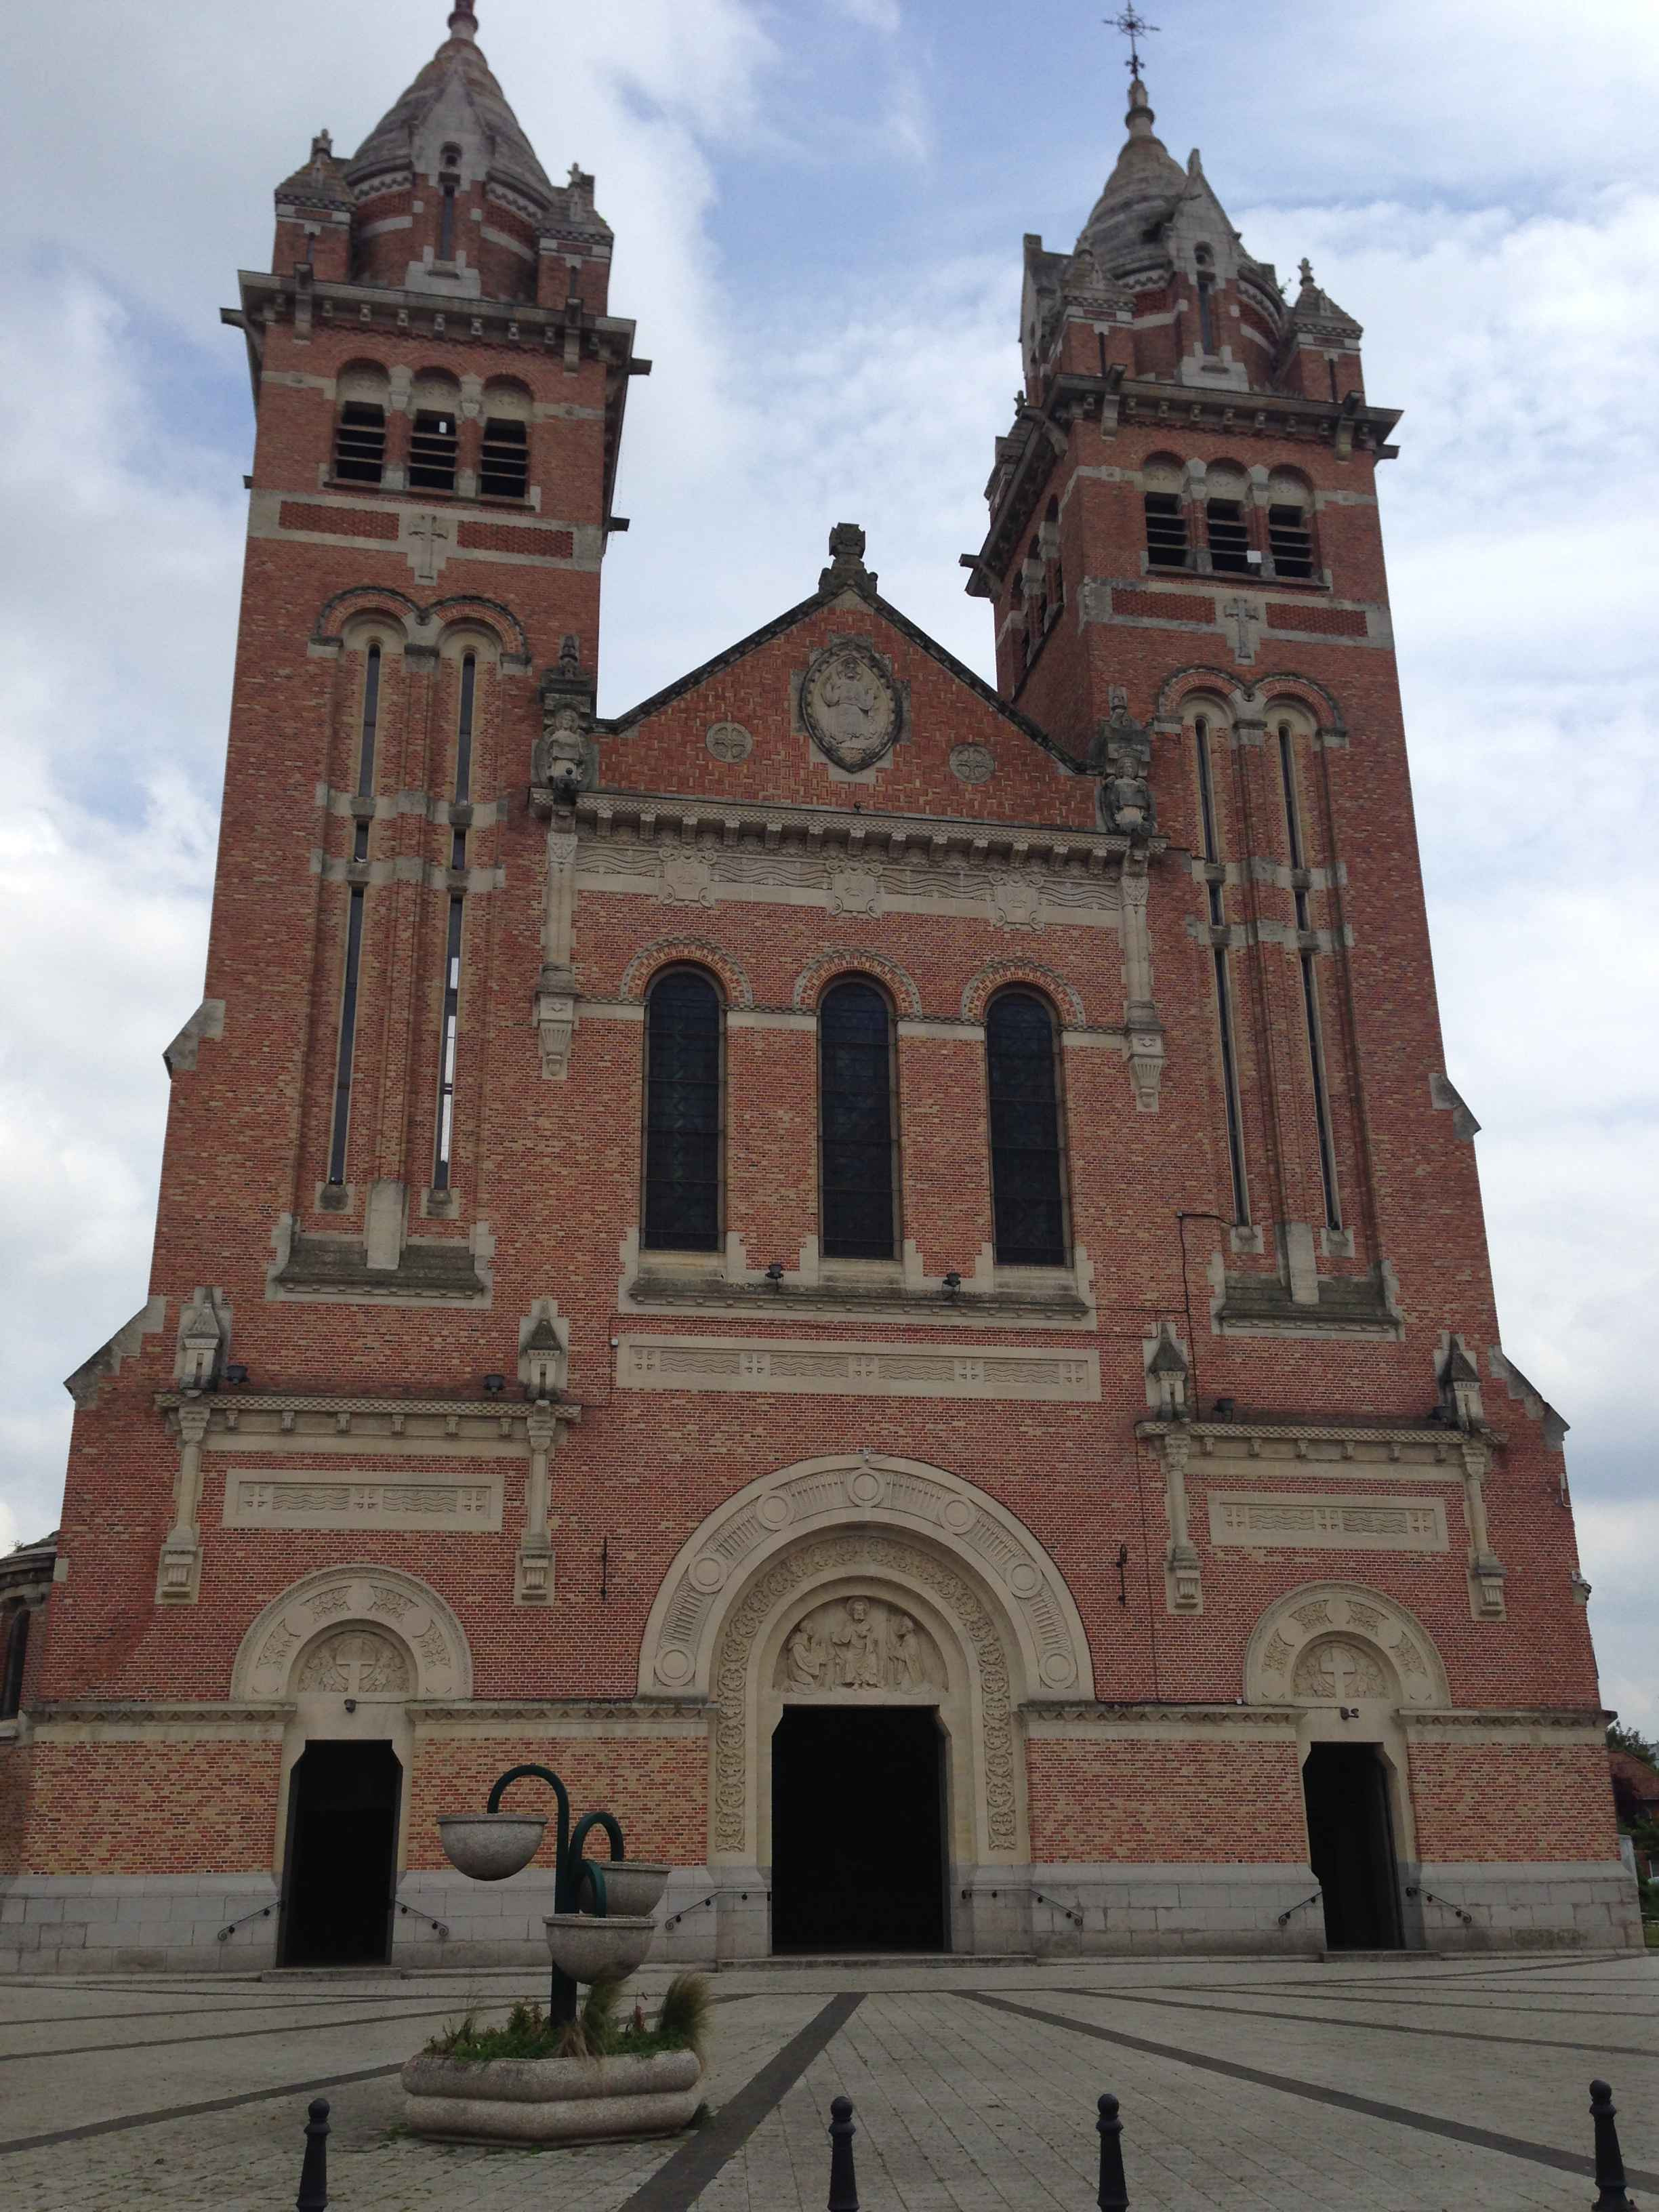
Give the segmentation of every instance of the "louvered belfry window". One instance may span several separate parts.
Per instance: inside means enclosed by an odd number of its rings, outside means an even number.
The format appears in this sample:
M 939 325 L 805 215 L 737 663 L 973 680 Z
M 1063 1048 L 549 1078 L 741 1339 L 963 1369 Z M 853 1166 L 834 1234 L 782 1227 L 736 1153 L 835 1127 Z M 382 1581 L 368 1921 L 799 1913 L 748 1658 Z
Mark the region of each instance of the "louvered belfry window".
M 1056 1266 L 1066 1263 L 1066 1249 L 1054 1024 L 1049 1007 L 1036 994 L 1009 990 L 993 1000 L 987 1018 L 987 1041 L 996 1260 L 1002 1265 Z
M 819 1020 L 822 1249 L 826 1256 L 890 1260 L 896 1252 L 893 1068 L 890 1014 L 886 1000 L 878 987 L 860 979 L 833 985 L 821 1001 Z
M 644 1246 L 653 1249 L 717 1250 L 720 1237 L 721 1140 L 721 1010 L 719 994 L 708 977 L 693 969 L 670 969 L 654 983 L 647 1005 L 646 1049 Z

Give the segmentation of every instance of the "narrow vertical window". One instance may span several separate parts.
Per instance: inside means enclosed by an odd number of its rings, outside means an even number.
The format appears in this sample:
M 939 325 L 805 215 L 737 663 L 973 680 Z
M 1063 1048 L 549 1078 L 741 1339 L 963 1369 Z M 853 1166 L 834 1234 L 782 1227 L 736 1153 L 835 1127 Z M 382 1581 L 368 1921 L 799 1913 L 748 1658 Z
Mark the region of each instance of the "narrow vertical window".
M 411 430 L 409 482 L 410 488 L 453 492 L 455 487 L 459 441 L 456 416 L 448 410 L 421 410 L 415 414 Z
M 442 198 L 439 258 L 445 261 L 453 260 L 454 255 L 456 186 L 455 179 L 446 178 L 441 184 Z
M 1335 1231 L 1342 1227 L 1335 1172 L 1334 1146 L 1325 1078 L 1314 952 L 1304 946 L 1300 953 L 1304 1009 L 1309 1048 L 1327 1226 Z M 1288 723 L 1279 726 L 1278 735 L 1297 933 L 1310 930 L 1309 897 L 1296 778 L 1293 730 Z
M 334 474 L 337 479 L 375 484 L 382 483 L 386 446 L 385 412 L 380 404 L 349 400 L 342 405 L 336 429 Z
M 656 981 L 647 998 L 645 1055 L 643 1244 L 648 1249 L 714 1251 L 719 1248 L 722 1135 L 721 1006 L 718 993 L 708 977 L 694 969 L 670 969 Z
M 825 1256 L 891 1259 L 896 1249 L 894 1098 L 891 1024 L 887 1001 L 877 986 L 850 979 L 830 988 L 821 1002 L 819 1022 L 822 1241 Z
M 1184 506 L 1179 494 L 1152 490 L 1144 495 L 1148 562 L 1151 567 L 1185 568 L 1188 564 L 1188 537 Z
M 1066 1258 L 1055 1024 L 1049 1006 L 1034 993 L 1006 991 L 992 1001 L 986 1024 L 995 1258 L 1003 1266 L 1063 1266 Z
M 440 1070 L 433 1188 L 439 1191 L 450 1188 L 453 1164 L 453 1120 L 459 1024 L 459 1002 L 465 908 L 465 890 L 452 890 L 447 922 L 444 981 L 441 1018 Z M 454 798 L 455 810 L 470 807 L 471 777 L 476 689 L 476 656 L 467 653 L 460 667 Z M 452 814 L 451 871 L 459 872 L 466 867 L 467 817 Z
M 1219 1050 L 1222 1066 L 1234 1213 L 1238 1224 L 1247 1224 L 1249 1218 L 1227 952 L 1224 942 L 1212 945 Z M 1213 930 L 1223 930 L 1225 921 L 1207 719 L 1200 716 L 1194 723 L 1195 749 L 1205 859 L 1207 865 L 1208 919 Z
M 481 456 L 480 489 L 484 495 L 522 500 L 528 491 L 528 453 L 526 425 L 514 418 L 491 416 L 484 422 Z
M 1249 532 L 1243 502 L 1232 499 L 1212 498 L 1206 501 L 1206 527 L 1212 568 L 1217 573 L 1247 574 L 1250 572 Z
M 327 1181 L 333 1187 L 345 1183 L 365 895 L 362 883 L 349 887 L 346 939 Z M 363 801 L 374 799 L 381 647 L 371 645 L 366 656 L 356 796 Z M 353 862 L 364 864 L 368 857 L 368 821 L 361 812 L 354 823 Z
M 0 1672 L 0 1720 L 15 1719 L 21 1711 L 31 1616 L 27 1605 L 20 1605 L 9 1617 L 4 1640 L 3 1668 Z
M 1213 276 L 1212 258 L 1209 248 L 1201 246 L 1197 249 L 1197 273 L 1196 284 L 1199 313 L 1200 345 L 1205 355 L 1213 354 L 1216 350 L 1214 333 L 1212 295 Z

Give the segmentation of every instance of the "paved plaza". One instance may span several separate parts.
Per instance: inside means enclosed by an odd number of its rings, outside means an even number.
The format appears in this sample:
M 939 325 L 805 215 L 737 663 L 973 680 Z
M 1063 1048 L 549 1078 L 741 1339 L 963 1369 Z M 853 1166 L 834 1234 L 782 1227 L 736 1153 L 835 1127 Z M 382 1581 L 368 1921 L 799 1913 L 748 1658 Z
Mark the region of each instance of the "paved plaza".
M 1589 2202 L 1587 2082 L 1600 2074 L 1613 2081 L 1632 2191 L 1659 2198 L 1659 1955 L 1533 1962 L 1473 1960 L 905 1963 L 747 1969 L 719 1975 L 707 2124 L 674 2142 L 560 2151 L 430 2147 L 401 2132 L 397 2066 L 467 2006 L 499 2007 L 535 1979 L 523 1973 L 63 1980 L 11 1978 L 0 1984 L 0 2205 L 40 2212 L 169 2205 L 245 2212 L 294 2203 L 307 2097 L 331 2099 L 331 2193 L 339 2212 L 579 2203 L 584 2212 L 820 2212 L 828 2191 L 826 2120 L 834 2094 L 854 2100 L 858 2179 L 865 2212 L 993 2212 L 1000 2206 L 1088 2209 L 1096 2187 L 1095 2101 L 1104 2088 L 1121 2098 L 1130 2197 L 1138 2208 L 1577 2208 Z M 647 1998 L 665 1978 L 641 1976 Z

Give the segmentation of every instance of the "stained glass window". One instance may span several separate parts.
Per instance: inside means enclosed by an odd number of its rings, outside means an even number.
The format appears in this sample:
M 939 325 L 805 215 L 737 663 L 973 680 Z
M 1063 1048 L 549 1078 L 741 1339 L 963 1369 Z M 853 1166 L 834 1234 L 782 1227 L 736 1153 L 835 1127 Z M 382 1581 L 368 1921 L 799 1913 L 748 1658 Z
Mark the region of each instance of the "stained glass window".
M 833 986 L 823 996 L 819 1012 L 819 1048 L 823 1250 L 826 1256 L 891 1259 L 896 1251 L 894 1127 L 890 1017 L 886 1001 L 878 987 L 851 979 Z
M 721 1012 L 719 994 L 708 977 L 694 969 L 672 969 L 654 983 L 647 1006 L 644 1244 L 648 1248 L 714 1251 L 719 1246 L 721 1133 Z
M 1066 1252 L 1054 1027 L 1047 1003 L 1033 994 L 1009 990 L 992 1000 L 987 1026 L 995 1255 L 1003 1265 L 1065 1265 Z

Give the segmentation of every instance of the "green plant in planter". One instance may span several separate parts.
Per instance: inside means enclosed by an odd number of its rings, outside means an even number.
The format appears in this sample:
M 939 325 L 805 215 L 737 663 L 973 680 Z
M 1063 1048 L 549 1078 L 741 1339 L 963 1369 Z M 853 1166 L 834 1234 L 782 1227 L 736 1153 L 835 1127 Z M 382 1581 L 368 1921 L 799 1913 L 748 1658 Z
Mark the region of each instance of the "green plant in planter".
M 563 2023 L 550 2021 L 538 2003 L 521 2000 L 513 2005 L 504 2027 L 482 2027 L 472 2010 L 429 2039 L 427 2053 L 476 2063 L 497 2059 L 541 2059 L 557 2057 L 648 2057 L 687 2048 L 703 2057 L 712 2012 L 708 1984 L 701 1975 L 681 1973 L 668 1984 L 654 2024 L 647 2023 L 640 2008 L 629 2020 L 622 2018 L 622 1978 L 610 1977 L 591 1984 L 575 2020 Z

